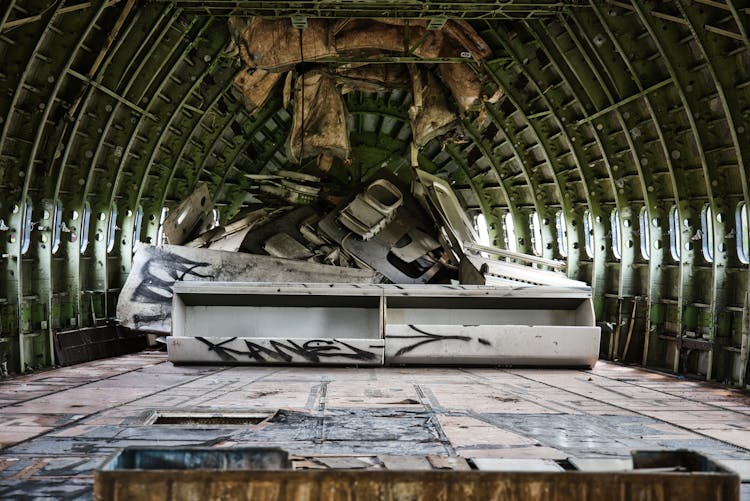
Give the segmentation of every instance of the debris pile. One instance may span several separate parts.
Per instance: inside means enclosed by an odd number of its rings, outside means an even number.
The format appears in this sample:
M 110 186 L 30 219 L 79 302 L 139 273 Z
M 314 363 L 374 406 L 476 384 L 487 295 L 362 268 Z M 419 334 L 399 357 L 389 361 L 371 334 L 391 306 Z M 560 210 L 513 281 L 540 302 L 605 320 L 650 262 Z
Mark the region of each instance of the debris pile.
M 459 200 L 446 180 L 416 168 L 417 151 L 434 139 L 461 139 L 463 116 L 481 110 L 485 102 L 499 97 L 487 80 L 482 63 L 491 50 L 467 22 L 449 20 L 439 29 L 429 29 L 426 22 L 372 19 L 338 21 L 311 19 L 305 29 L 294 29 L 288 20 L 232 18 L 228 21 L 235 50 L 245 66 L 234 82 L 249 109 L 260 109 L 282 82 L 284 106 L 292 105 L 293 116 L 287 155 L 289 168 L 245 174 L 250 183 L 239 212 L 221 220 L 205 183 L 167 214 L 161 226 L 162 241 L 156 246 L 140 245 L 118 303 L 118 317 L 130 328 L 168 333 L 173 284 L 184 280 L 263 282 L 349 282 L 409 284 L 447 283 L 558 283 L 561 275 L 540 270 L 530 278 L 522 266 L 500 268 L 468 255 L 479 239 Z M 377 92 L 401 88 L 412 92 L 409 114 L 412 135 L 411 176 L 398 177 L 385 161 L 357 174 L 352 166 L 344 94 L 354 91 Z M 317 157 L 317 161 L 303 166 L 302 158 Z M 299 161 L 299 172 L 290 167 Z
M 194 218 L 168 216 L 167 220 L 175 222 L 171 233 L 181 238 L 175 242 L 165 233 L 167 244 L 177 243 L 191 248 L 245 253 L 338 266 L 363 268 L 377 272 L 380 281 L 399 283 L 423 283 L 455 279 L 459 258 L 449 253 L 433 235 L 439 234 L 434 221 L 425 211 L 422 204 L 412 196 L 409 186 L 402 183 L 388 171 L 382 170 L 367 184 L 342 197 L 333 197 L 327 192 L 321 194 L 327 185 L 319 177 L 297 172 L 280 171 L 275 174 L 246 175 L 255 182 L 254 193 L 266 201 L 263 207 L 251 207 L 239 214 L 226 224 L 210 228 L 195 224 Z M 213 208 L 212 202 L 204 196 L 206 186 L 202 186 L 175 210 L 179 214 L 204 213 L 201 201 Z

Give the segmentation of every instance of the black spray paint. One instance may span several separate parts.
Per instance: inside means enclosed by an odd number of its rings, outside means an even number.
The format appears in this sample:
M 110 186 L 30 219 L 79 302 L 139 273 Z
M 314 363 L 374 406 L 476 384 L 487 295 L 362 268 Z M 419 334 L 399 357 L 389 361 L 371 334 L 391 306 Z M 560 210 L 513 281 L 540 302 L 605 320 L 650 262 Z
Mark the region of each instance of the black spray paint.
M 238 338 L 231 338 L 217 344 L 201 336 L 195 338 L 207 345 L 209 351 L 214 351 L 223 361 L 232 362 L 246 357 L 258 363 L 275 361 L 289 363 L 295 362 L 295 356 L 308 362 L 319 363 L 322 359 L 339 358 L 356 361 L 371 361 L 377 358 L 376 354 L 353 346 L 340 340 L 332 339 L 314 339 L 308 340 L 301 344 L 288 339 L 282 340 L 270 340 L 271 349 L 246 339 L 244 341 L 248 350 L 240 350 L 224 346 Z M 380 348 L 376 345 L 371 348 Z
M 475 339 L 470 336 L 448 335 L 444 335 L 429 333 L 416 327 L 413 325 L 408 325 L 411 329 L 419 333 L 414 335 L 388 335 L 387 338 L 400 339 L 415 339 L 417 341 L 410 345 L 401 348 L 394 356 L 400 356 L 410 352 L 421 346 L 437 342 L 448 340 L 455 340 L 469 342 Z M 481 338 L 476 338 L 477 342 L 486 346 L 491 346 L 491 343 L 485 339 Z

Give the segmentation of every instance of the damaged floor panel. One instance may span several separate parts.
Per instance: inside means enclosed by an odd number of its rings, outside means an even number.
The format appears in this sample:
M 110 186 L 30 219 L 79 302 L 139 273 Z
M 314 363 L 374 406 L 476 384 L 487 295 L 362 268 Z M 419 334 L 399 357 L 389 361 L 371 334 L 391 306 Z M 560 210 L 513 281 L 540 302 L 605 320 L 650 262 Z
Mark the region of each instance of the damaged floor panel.
M 622 462 L 633 449 L 694 449 L 735 468 L 750 482 L 750 396 L 743 392 L 602 362 L 591 371 L 473 368 L 192 367 L 171 365 L 164 353 L 146 352 L 23 376 L 0 383 L 0 499 L 52 498 L 57 499 L 91 499 L 93 472 L 115 449 L 130 445 L 278 446 L 290 451 L 296 469 L 344 468 L 367 469 L 429 469 L 506 468 L 518 464 L 555 466 L 567 459 L 591 469 Z M 750 484 L 743 484 L 743 498 L 750 498 Z M 157 425 L 158 416 L 168 416 Z

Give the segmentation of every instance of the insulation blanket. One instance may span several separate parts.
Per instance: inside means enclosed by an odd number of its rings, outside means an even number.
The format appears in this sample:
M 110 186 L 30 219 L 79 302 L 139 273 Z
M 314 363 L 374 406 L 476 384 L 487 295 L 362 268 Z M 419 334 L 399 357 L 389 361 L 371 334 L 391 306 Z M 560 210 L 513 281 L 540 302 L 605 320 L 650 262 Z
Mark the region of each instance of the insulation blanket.
M 255 110 L 262 107 L 266 102 L 270 96 L 276 84 L 283 74 L 279 73 L 271 73 L 261 69 L 255 69 L 252 73 L 245 71 L 240 72 L 234 80 L 234 87 L 241 93 L 242 97 L 243 103 L 248 110 Z
M 235 81 L 235 86 L 242 94 L 247 108 L 258 109 L 267 101 L 283 72 L 288 72 L 282 93 L 284 104 L 294 101 L 292 130 L 289 137 L 290 160 L 298 161 L 302 158 L 323 154 L 348 160 L 350 150 L 343 94 L 351 91 L 382 92 L 391 89 L 413 89 L 414 103 L 409 112 L 415 145 L 422 148 L 432 139 L 460 129 L 459 115 L 480 107 L 485 98 L 483 84 L 486 76 L 481 66 L 472 67 L 492 54 L 492 50 L 467 21 L 449 19 L 441 29 L 429 30 L 427 20 L 370 19 L 328 20 L 310 18 L 306 29 L 294 28 L 289 19 L 274 19 L 229 17 L 229 30 L 241 58 L 250 70 L 241 73 Z M 376 58 L 380 55 L 408 56 L 425 59 L 442 58 L 460 58 L 467 63 L 442 61 L 432 70 L 407 68 L 402 64 L 367 64 L 369 58 Z M 341 66 L 323 66 L 322 58 L 362 58 L 363 63 L 347 63 Z M 448 91 L 454 98 L 456 105 L 449 104 Z M 296 72 L 305 72 L 296 77 L 292 92 L 292 81 Z M 321 61 L 318 65 L 296 65 Z M 493 99 L 499 98 L 499 91 Z
M 473 105 L 481 103 L 482 87 L 480 79 L 476 72 L 469 65 L 458 63 L 448 63 L 438 65 L 438 71 L 441 79 L 451 92 L 461 112 L 464 113 L 469 110 Z
M 230 32 L 239 49 L 240 55 L 245 64 L 251 67 L 256 67 L 275 72 L 282 72 L 292 68 L 296 64 L 305 61 L 313 61 L 317 58 L 337 55 L 332 42 L 328 21 L 319 19 L 309 19 L 307 29 L 299 30 L 292 27 L 289 19 L 265 19 L 258 17 L 253 17 L 248 23 L 244 24 L 236 18 L 230 18 Z
M 301 74 L 296 80 L 292 128 L 289 144 L 292 161 L 297 161 L 303 157 L 314 156 L 323 153 L 343 159 L 347 159 L 350 151 L 349 138 L 344 103 L 333 78 L 318 71 L 313 71 Z
M 238 48 L 240 56 L 246 65 L 276 72 L 289 70 L 293 65 L 304 61 L 313 62 L 320 58 L 342 55 L 363 55 L 383 52 L 405 54 L 411 51 L 413 55 L 422 58 L 455 57 L 466 57 L 464 53 L 469 53 L 469 57 L 478 62 L 491 55 L 491 49 L 467 21 L 449 20 L 441 30 L 428 30 L 426 21 L 411 20 L 407 26 L 402 20 L 384 19 L 360 19 L 341 21 L 329 21 L 322 19 L 309 19 L 307 28 L 300 30 L 293 27 L 288 19 L 268 19 L 253 17 L 248 20 L 236 17 L 229 17 L 229 31 Z
M 442 85 L 431 72 L 415 65 L 411 65 L 410 68 L 413 80 L 414 90 L 414 104 L 410 107 L 409 114 L 411 120 L 413 139 L 414 143 L 419 147 L 426 145 L 429 141 L 454 129 L 460 124 L 457 116 L 448 106 Z
M 389 89 L 408 89 L 411 85 L 411 79 L 408 72 L 403 64 L 372 64 L 353 68 L 336 68 L 333 74 L 337 83 L 341 85 L 343 94 L 353 89 L 366 92 L 380 92 Z
M 411 24 L 407 29 L 401 24 L 381 22 L 370 19 L 360 19 L 347 22 L 335 33 L 334 41 L 337 52 L 342 55 L 358 55 L 385 52 L 406 53 L 410 47 L 417 46 L 414 51 L 414 55 L 423 58 L 433 58 L 438 57 L 442 46 L 443 36 L 439 31 L 427 31 L 425 27 Z
M 351 68 L 345 67 L 340 67 L 335 69 L 333 74 L 342 88 L 343 93 L 353 90 L 369 92 L 378 92 L 390 89 L 407 89 L 411 87 L 411 79 L 409 73 L 403 64 L 379 64 L 375 65 L 368 65 Z

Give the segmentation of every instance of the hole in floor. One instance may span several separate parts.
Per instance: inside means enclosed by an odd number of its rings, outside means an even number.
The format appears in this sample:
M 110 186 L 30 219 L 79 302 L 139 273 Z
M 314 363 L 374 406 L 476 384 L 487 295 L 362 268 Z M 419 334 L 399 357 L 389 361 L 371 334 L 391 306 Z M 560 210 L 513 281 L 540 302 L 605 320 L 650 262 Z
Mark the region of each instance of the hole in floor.
M 272 416 L 272 413 L 255 413 L 226 415 L 208 414 L 188 414 L 158 413 L 150 424 L 153 425 L 186 425 L 219 426 L 225 425 L 234 426 L 243 426 L 256 425 L 261 423 Z

